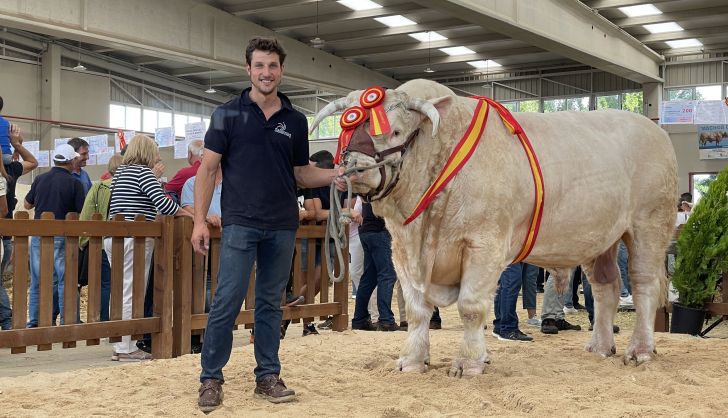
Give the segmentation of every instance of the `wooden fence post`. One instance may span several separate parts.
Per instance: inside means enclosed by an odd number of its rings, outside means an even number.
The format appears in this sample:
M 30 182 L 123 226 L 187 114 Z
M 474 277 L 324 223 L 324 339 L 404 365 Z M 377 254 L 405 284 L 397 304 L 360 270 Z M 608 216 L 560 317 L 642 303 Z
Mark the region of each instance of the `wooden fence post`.
M 173 354 L 173 276 L 174 225 L 173 218 L 168 216 L 157 216 L 158 221 L 162 223 L 162 232 L 160 237 L 156 239 L 154 263 L 155 275 L 154 290 L 154 316 L 160 318 L 160 332 L 152 334 L 152 354 L 155 359 L 172 358 Z
M 64 294 L 57 297 L 64 297 L 64 324 L 73 324 L 77 323 L 77 316 L 80 315 L 79 311 L 80 307 L 79 298 L 80 298 L 78 286 L 78 249 L 79 241 L 78 237 L 73 237 L 65 236 L 65 262 L 64 285 Z M 73 212 L 66 215 L 66 220 L 71 221 L 78 221 L 78 213 Z M 68 341 L 63 343 L 63 348 L 72 348 L 76 347 L 76 341 Z
M 29 254 L 29 236 L 15 236 L 13 246 L 14 257 L 13 284 L 13 300 L 12 304 L 13 314 L 13 329 L 22 329 L 26 327 L 28 307 L 28 298 L 29 268 L 28 260 L 30 259 Z M 14 213 L 14 219 L 19 220 L 29 220 L 29 213 L 24 211 L 19 211 Z M 14 347 L 10 349 L 12 354 L 26 353 L 26 347 Z
M 191 353 L 191 331 L 193 264 L 193 251 L 190 239 L 192 228 L 192 220 L 188 217 L 179 217 L 174 220 L 174 268 L 171 279 L 174 283 L 173 306 L 173 356 L 176 357 Z
M 348 329 L 349 323 L 348 307 L 350 287 L 349 284 L 349 259 L 350 257 L 347 238 L 347 245 L 341 248 L 343 258 L 342 262 L 343 266 L 343 270 L 342 274 L 343 278 L 340 282 L 334 284 L 334 301 L 340 303 L 340 312 L 338 315 L 334 315 L 334 320 L 332 326 L 332 330 L 337 331 L 343 331 Z M 347 224 L 345 233 L 346 237 L 349 237 L 349 227 Z M 335 262 L 336 269 L 338 270 L 339 266 L 338 262 Z

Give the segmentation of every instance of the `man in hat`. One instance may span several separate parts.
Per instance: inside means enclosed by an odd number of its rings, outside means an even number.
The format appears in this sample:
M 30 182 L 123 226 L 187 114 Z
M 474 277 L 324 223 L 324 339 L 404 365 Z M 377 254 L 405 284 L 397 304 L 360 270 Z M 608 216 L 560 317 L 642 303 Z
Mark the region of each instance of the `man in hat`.
M 62 144 L 57 146 L 52 155 L 53 161 L 55 166 L 48 172 L 36 177 L 25 199 L 24 206 L 26 210 L 35 209 L 34 219 L 40 219 L 43 212 L 51 212 L 55 215 L 55 219 L 65 219 L 66 215 L 71 212 L 81 213 L 85 195 L 83 186 L 72 174 L 74 167 L 74 160 L 80 156 L 71 145 Z M 54 240 L 53 311 L 53 323 L 60 312 L 60 323 L 64 324 L 64 305 L 65 237 L 56 236 Z M 29 320 L 27 324 L 27 328 L 38 327 L 39 312 L 40 244 L 40 237 L 34 235 L 31 239 L 30 258 L 30 267 L 31 279 L 29 297 Z

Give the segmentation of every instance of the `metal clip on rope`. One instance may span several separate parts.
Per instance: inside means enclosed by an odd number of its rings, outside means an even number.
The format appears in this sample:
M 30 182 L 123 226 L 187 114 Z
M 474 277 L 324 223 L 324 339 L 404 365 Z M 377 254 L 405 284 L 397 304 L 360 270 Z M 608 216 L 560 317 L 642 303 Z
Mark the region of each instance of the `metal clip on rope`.
M 351 215 L 348 209 L 345 213 L 342 209 L 341 201 L 339 193 L 336 188 L 335 182 L 332 182 L 330 189 L 330 200 L 331 204 L 328 218 L 324 245 L 326 264 L 327 269 L 330 279 L 337 283 L 344 279 L 345 265 L 348 261 L 348 253 L 345 259 L 341 249 L 347 246 L 346 226 L 351 222 Z M 338 269 L 339 274 L 335 275 L 331 261 L 329 239 L 333 239 L 336 253 Z M 343 176 L 347 184 L 347 195 L 350 199 L 352 195 L 352 186 L 348 174 L 357 170 L 348 169 Z

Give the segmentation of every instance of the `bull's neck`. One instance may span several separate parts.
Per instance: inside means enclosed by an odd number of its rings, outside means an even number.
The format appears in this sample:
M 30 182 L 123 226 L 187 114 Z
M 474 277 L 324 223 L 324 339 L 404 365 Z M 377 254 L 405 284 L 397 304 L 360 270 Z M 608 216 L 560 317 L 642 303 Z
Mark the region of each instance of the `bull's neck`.
M 472 116 L 475 101 L 472 106 L 466 99 L 456 99 L 440 122 L 440 129 L 437 136 L 431 137 L 431 127 L 429 123 L 421 127 L 423 133 L 418 136 L 404 157 L 399 180 L 391 195 L 382 200 L 382 210 L 390 216 L 394 216 L 401 223 L 411 214 L 422 196 L 439 175 L 450 154 L 468 127 L 468 123 L 460 124 L 447 123 L 451 120 L 465 120 L 469 121 Z M 456 130 L 451 128 L 457 126 Z

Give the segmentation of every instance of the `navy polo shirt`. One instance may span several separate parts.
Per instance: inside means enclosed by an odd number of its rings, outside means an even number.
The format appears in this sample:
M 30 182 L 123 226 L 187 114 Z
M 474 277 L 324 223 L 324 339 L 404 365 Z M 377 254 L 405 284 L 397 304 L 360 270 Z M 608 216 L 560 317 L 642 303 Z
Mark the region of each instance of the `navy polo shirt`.
M 211 116 L 210 125 L 205 137 L 205 147 L 222 155 L 221 164 L 223 175 L 221 205 L 223 226 L 234 225 L 273 230 L 296 229 L 299 225 L 296 186 L 293 167 L 308 165 L 308 128 L 305 116 L 293 108 L 288 98 L 278 92 L 282 107 L 267 122 L 261 109 L 249 97 L 250 87 L 238 97 L 218 107 Z
M 67 213 L 73 212 L 80 213 L 83 207 L 85 196 L 82 184 L 72 176 L 70 172 L 64 168 L 58 167 L 53 167 L 50 171 L 36 177 L 32 184 L 29 192 L 26 196 L 25 200 L 29 203 L 35 205 L 35 219 L 40 219 L 43 212 L 53 212 L 56 219 L 65 219 Z

